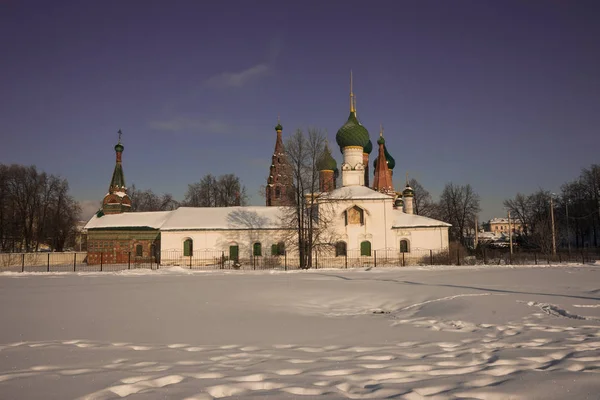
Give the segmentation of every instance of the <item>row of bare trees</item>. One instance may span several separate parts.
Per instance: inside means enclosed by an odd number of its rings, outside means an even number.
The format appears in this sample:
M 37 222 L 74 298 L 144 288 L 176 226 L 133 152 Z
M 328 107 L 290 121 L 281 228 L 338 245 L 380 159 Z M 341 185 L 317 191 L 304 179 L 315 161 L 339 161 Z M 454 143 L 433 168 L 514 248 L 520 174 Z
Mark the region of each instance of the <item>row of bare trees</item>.
M 198 182 L 188 185 L 188 189 L 182 202 L 175 200 L 172 194 L 166 193 L 159 195 L 149 189 L 143 190 L 138 190 L 134 184 L 127 190 L 132 203 L 132 211 L 168 211 L 176 209 L 180 206 L 197 207 L 224 207 L 240 205 L 246 205 L 248 201 L 245 187 L 241 183 L 240 178 L 233 174 L 227 174 L 216 177 L 211 174 L 207 174 Z
M 77 224 L 81 210 L 80 205 L 70 196 L 68 183 L 65 179 L 39 171 L 35 166 L 9 165 L 0 164 L 0 251 L 4 252 L 17 251 L 38 251 L 41 245 L 49 245 L 52 250 L 61 251 L 68 246 L 72 246 L 75 241 Z
M 523 247 L 536 248 L 549 253 L 552 248 L 552 214 L 554 214 L 556 246 L 566 248 L 596 247 L 600 246 L 600 165 L 594 164 L 587 168 L 583 168 L 578 179 L 566 183 L 562 185 L 560 194 L 554 194 L 546 190 L 541 189 L 529 195 L 518 193 L 514 198 L 505 200 L 504 205 L 511 213 L 512 217 L 523 226 L 523 233 L 516 238 Z M 553 209 L 551 214 L 551 204 Z

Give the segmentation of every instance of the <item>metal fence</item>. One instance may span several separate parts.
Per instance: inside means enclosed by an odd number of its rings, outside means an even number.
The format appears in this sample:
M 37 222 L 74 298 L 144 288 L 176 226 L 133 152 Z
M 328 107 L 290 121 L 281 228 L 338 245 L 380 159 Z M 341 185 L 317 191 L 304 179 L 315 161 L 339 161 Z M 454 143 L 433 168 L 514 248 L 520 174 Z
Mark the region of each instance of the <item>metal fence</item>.
M 140 268 L 155 269 L 174 266 L 195 270 L 292 270 L 299 269 L 301 264 L 298 255 L 272 255 L 230 259 L 226 252 L 218 250 L 196 250 L 187 256 L 183 251 L 162 251 L 159 256 L 139 257 L 132 253 L 127 253 L 125 258 L 128 262 L 108 263 L 100 256 L 100 263 L 87 264 L 87 253 L 81 252 L 59 253 L 0 253 L 0 272 L 7 271 L 22 272 L 115 271 Z M 308 267 L 313 269 L 330 268 L 375 268 L 434 265 L 509 265 L 530 264 L 534 265 L 564 263 L 568 262 L 583 263 L 593 262 L 600 259 L 600 249 L 590 248 L 569 252 L 560 250 L 555 255 L 538 252 L 518 250 L 512 253 L 506 249 L 479 248 L 474 251 L 459 249 L 437 251 L 433 250 L 414 250 L 406 253 L 385 249 L 372 251 L 370 255 L 362 255 L 360 251 L 348 251 L 344 254 L 336 255 L 330 252 L 314 252 Z
M 83 252 L 34 252 L 32 253 L 0 253 L 0 272 L 74 272 L 117 271 L 136 268 L 140 268 L 157 269 L 159 266 L 154 257 L 136 257 L 131 254 L 127 263 L 106 263 L 102 262 L 102 257 L 100 264 L 88 265 L 87 260 L 87 253 Z

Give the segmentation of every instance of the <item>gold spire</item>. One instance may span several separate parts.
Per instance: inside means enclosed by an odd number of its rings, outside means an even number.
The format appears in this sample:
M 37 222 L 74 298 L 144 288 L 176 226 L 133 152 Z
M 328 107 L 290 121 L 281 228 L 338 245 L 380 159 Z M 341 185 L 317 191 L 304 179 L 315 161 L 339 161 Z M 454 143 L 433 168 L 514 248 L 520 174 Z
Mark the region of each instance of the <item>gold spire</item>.
M 121 129 L 119 129 L 118 134 L 119 134 L 118 138 L 118 142 L 119 144 L 121 143 L 121 139 L 122 133 Z
M 355 101 L 353 91 L 353 80 L 352 69 L 350 72 L 350 110 L 351 112 L 355 112 Z
M 380 125 L 380 137 L 383 137 L 383 126 L 381 122 Z

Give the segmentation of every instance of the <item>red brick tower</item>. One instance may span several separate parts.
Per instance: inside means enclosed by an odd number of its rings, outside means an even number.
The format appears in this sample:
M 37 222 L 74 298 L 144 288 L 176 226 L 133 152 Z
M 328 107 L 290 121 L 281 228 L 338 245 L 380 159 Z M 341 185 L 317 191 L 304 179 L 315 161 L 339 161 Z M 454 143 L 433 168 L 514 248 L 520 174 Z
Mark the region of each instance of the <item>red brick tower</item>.
M 293 194 L 291 190 L 291 177 L 289 164 L 287 162 L 285 151 L 282 138 L 282 126 L 279 121 L 275 129 L 277 134 L 275 148 L 272 158 L 269 175 L 266 188 L 266 206 L 286 206 L 293 205 Z
M 377 141 L 379 148 L 379 154 L 376 160 L 375 165 L 375 171 L 374 176 L 373 189 L 380 192 L 388 194 L 393 195 L 395 194 L 393 186 L 392 177 L 390 171 L 388 167 L 388 162 L 385 155 L 385 140 L 383 137 L 383 130 L 381 129 L 379 138 Z

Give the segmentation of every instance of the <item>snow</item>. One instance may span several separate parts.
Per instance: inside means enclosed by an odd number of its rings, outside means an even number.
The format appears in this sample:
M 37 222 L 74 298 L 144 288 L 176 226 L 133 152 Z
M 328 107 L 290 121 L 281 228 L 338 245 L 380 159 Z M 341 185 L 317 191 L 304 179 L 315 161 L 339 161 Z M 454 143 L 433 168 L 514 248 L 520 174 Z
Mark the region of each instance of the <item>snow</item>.
M 425 227 L 448 227 L 452 225 L 445 222 L 426 217 L 413 214 L 407 214 L 400 210 L 393 210 L 392 213 L 393 222 L 392 224 L 392 228 Z
M 150 398 L 206 399 L 261 398 L 293 399 L 300 398 L 345 399 L 393 398 L 404 399 L 534 399 L 597 398 L 600 388 L 600 265 L 573 264 L 558 266 L 444 266 L 342 270 L 278 271 L 192 271 L 177 267 L 157 270 L 136 270 L 107 273 L 0 273 L 0 320 L 0 392 L 3 398 L 64 398 L 87 399 Z
M 352 186 L 347 186 L 336 189 L 328 193 L 323 193 L 320 197 L 329 199 L 342 200 L 346 199 L 350 200 L 387 200 L 392 201 L 393 197 L 376 191 L 367 187 L 360 185 L 356 185 Z
M 122 191 L 115 191 L 117 192 L 113 192 L 112 194 L 116 195 L 122 198 L 126 196 L 127 196 L 126 192 Z M 107 192 L 106 196 L 110 195 L 112 193 L 108 193 Z
M 162 226 L 161 231 L 192 229 L 197 230 L 238 229 L 274 229 L 281 228 L 284 211 L 283 207 L 250 206 L 246 207 L 181 207 L 174 211 Z
M 171 211 L 161 211 L 157 212 L 133 212 L 109 215 L 104 215 L 101 217 L 93 216 L 83 229 L 105 228 L 122 227 L 129 228 L 133 227 L 159 229 L 167 219 L 171 213 Z

